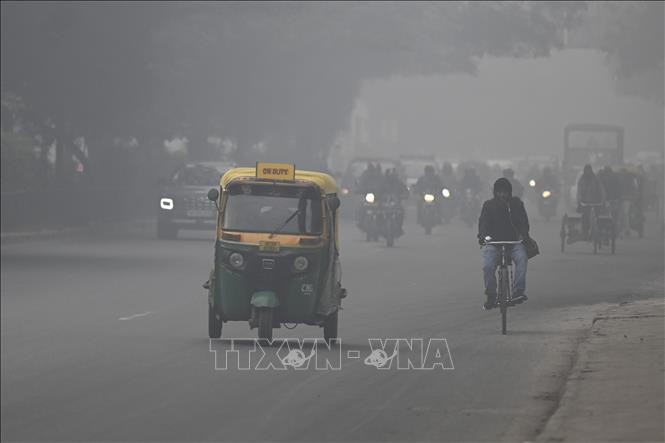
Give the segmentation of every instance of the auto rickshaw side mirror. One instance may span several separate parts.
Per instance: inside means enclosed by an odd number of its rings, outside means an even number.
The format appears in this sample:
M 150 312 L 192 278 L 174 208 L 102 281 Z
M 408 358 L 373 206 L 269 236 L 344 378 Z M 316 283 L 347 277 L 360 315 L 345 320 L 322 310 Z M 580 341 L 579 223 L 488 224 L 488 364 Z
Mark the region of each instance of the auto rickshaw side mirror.
M 207 196 L 210 201 L 217 202 L 217 201 L 219 197 L 219 190 L 216 188 L 211 188 L 208 192 Z
M 328 203 L 332 211 L 337 211 L 341 204 L 340 199 L 336 196 L 329 198 Z

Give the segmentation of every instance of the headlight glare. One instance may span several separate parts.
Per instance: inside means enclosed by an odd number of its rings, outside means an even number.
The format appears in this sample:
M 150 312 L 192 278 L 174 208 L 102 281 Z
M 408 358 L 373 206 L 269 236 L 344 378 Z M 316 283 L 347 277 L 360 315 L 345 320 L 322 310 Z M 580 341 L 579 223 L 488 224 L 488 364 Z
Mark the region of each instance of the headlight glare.
M 536 186 L 536 181 L 532 179 L 532 180 L 529 181 L 529 186 L 533 188 L 534 187 Z
M 543 191 L 542 196 L 544 198 L 549 198 L 551 196 L 551 192 L 547 190 L 545 191 Z
M 375 199 L 375 197 L 373 193 L 367 193 L 365 197 L 366 202 L 369 203 L 374 203 Z
M 160 203 L 160 207 L 165 210 L 172 210 L 174 206 L 173 199 L 169 198 L 161 198 Z
M 445 188 L 442 190 L 442 194 L 444 198 L 449 198 L 451 194 L 450 195 L 450 191 L 446 188 Z
M 425 202 L 430 203 L 434 201 L 434 196 L 431 194 L 425 194 L 424 197 Z

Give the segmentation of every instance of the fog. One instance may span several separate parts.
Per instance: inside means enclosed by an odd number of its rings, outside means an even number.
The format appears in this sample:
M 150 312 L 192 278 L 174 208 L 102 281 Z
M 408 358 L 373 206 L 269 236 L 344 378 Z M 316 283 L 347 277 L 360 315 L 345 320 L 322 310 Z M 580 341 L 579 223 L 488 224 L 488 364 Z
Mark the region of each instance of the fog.
M 1 116 L 0 441 L 240 441 L 244 442 L 497 441 L 664 441 L 664 352 L 665 133 L 665 2 L 506 1 L 296 2 L 1 1 Z M 564 161 L 564 127 L 574 123 L 597 123 L 576 128 Z
M 570 123 L 600 123 L 621 125 L 625 128 L 625 155 L 632 158 L 639 151 L 663 152 L 665 115 L 661 103 L 618 92 L 603 54 L 595 50 L 580 50 L 555 51 L 551 57 L 527 60 L 510 58 L 485 58 L 479 63 L 477 75 L 453 75 L 446 77 L 404 77 L 366 82 L 359 97 L 366 108 L 369 145 L 385 147 L 385 153 L 391 155 L 419 152 L 458 159 L 471 158 L 481 160 L 527 156 L 554 156 L 561 159 L 563 154 L 563 127 Z

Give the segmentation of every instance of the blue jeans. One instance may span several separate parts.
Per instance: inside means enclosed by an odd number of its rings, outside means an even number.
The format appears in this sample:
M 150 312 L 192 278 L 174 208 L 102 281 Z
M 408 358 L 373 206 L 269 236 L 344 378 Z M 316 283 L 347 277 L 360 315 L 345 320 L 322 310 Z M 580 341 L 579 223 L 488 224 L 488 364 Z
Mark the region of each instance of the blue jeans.
M 499 264 L 500 258 L 500 248 L 493 245 L 487 245 L 482 247 L 483 270 L 484 274 L 485 294 L 491 296 L 496 296 L 497 290 L 496 270 Z M 515 265 L 514 280 L 514 295 L 520 295 L 525 293 L 526 285 L 526 275 L 528 258 L 524 244 L 517 244 L 512 246 L 510 254 Z

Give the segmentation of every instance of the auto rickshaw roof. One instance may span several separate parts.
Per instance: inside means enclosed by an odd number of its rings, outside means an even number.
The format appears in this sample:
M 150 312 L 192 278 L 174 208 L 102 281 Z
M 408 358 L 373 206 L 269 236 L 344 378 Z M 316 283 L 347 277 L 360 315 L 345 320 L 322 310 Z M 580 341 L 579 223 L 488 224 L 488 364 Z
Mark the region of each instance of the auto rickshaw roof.
M 301 170 L 295 170 L 295 183 L 300 184 L 307 183 L 316 185 L 326 194 L 335 194 L 339 192 L 337 184 L 334 178 L 328 174 L 320 172 Z M 266 182 L 266 180 L 256 179 L 256 169 L 251 167 L 241 167 L 232 169 L 225 173 L 222 177 L 220 181 L 222 188 L 226 188 L 231 183 L 237 181 Z M 273 182 L 268 179 L 268 183 Z

